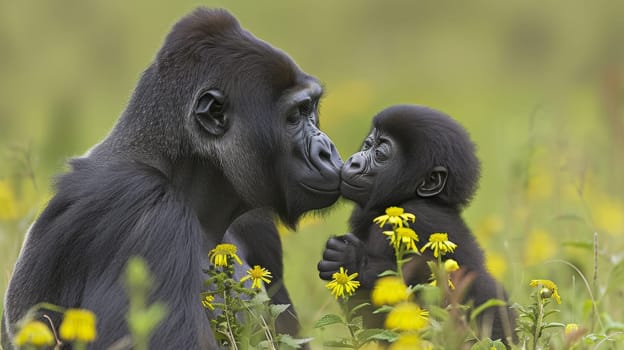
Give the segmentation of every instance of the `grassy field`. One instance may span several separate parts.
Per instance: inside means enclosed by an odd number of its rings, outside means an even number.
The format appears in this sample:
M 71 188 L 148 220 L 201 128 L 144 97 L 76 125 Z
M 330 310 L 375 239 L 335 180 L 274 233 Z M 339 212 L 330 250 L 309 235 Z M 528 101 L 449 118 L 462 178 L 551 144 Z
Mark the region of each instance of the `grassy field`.
M 577 323 L 592 333 L 623 332 L 624 182 L 621 175 L 624 168 L 624 1 L 578 6 L 565 2 L 498 2 L 440 3 L 357 1 L 318 1 L 307 3 L 280 1 L 257 3 L 224 1 L 198 2 L 119 1 L 91 2 L 72 0 L 46 1 L 0 2 L 0 230 L 0 296 L 4 291 L 26 230 L 51 195 L 51 178 L 64 170 L 67 158 L 82 154 L 106 135 L 125 105 L 142 70 L 149 64 L 173 22 L 197 5 L 229 8 L 249 31 L 289 53 L 305 71 L 320 78 L 328 89 L 321 108 L 321 126 L 335 142 L 344 159 L 358 149 L 374 114 L 388 106 L 401 103 L 424 104 L 449 113 L 468 129 L 477 145 L 483 172 L 479 191 L 464 216 L 484 248 L 491 271 L 504 283 L 513 301 L 526 303 L 531 290 L 528 284 L 531 279 L 546 278 L 558 283 L 563 301 L 556 319 L 563 323 Z M 315 270 L 327 236 L 348 232 L 347 220 L 353 204 L 342 200 L 330 211 L 304 219 L 298 231 L 284 233 L 286 281 L 307 334 L 316 338 L 313 347 L 320 348 L 324 335 L 310 328 L 316 319 L 337 307 Z M 591 313 L 590 294 L 598 304 L 598 313 Z M 616 345 L 606 340 L 599 348 Z

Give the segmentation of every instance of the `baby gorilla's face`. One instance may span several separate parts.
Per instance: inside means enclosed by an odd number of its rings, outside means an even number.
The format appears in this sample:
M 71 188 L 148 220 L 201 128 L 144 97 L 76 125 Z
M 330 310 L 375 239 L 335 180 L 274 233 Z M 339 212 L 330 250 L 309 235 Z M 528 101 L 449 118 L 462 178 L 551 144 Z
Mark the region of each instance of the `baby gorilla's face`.
M 399 151 L 393 138 L 374 128 L 366 138 L 360 151 L 352 155 L 343 166 L 341 175 L 342 179 L 341 186 L 341 194 L 346 198 L 352 200 L 362 206 L 366 204 L 370 201 L 372 192 L 384 174 L 392 170 L 391 165 L 400 163 L 395 160 L 398 156 Z

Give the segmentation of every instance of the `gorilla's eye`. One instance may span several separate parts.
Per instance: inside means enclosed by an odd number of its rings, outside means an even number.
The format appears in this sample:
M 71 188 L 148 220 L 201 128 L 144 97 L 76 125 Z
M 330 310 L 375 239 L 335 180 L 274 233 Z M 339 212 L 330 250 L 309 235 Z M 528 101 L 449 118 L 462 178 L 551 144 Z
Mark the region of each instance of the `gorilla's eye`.
M 381 150 L 377 149 L 375 151 L 375 156 L 376 160 L 383 160 L 385 159 L 385 155 Z
M 297 124 L 299 120 L 299 115 L 297 114 L 290 114 L 286 119 L 288 123 L 293 124 Z
M 366 138 L 362 146 L 362 151 L 365 151 L 369 149 L 373 146 L 373 142 L 370 138 Z
M 374 154 L 375 160 L 380 161 L 384 161 L 388 159 L 389 157 L 390 152 L 390 148 L 387 143 L 382 143 L 375 149 Z
M 314 105 L 311 99 L 307 99 L 301 102 L 300 102 L 298 106 L 298 110 L 301 115 L 306 116 L 310 115 L 314 110 Z

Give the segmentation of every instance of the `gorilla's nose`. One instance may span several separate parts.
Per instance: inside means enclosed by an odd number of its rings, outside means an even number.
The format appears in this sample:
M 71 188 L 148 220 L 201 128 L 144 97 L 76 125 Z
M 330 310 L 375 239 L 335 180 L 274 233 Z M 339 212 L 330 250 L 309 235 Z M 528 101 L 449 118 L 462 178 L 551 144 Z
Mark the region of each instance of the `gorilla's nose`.
M 347 177 L 359 174 L 363 172 L 365 166 L 365 162 L 363 157 L 360 153 L 356 153 L 350 157 L 344 165 L 342 172 L 343 172 L 343 177 Z
M 310 154 L 311 158 L 310 160 L 313 166 L 318 169 L 323 176 L 334 176 L 340 173 L 343 163 L 334 145 L 328 137 L 322 133 L 321 134 L 314 136 L 310 147 Z

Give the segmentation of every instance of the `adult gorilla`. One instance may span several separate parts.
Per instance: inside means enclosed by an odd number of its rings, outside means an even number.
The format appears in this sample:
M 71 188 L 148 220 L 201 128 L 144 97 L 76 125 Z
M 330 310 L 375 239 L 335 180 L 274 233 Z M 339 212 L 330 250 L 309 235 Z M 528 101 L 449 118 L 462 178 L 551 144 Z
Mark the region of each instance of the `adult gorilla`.
M 359 297 L 367 299 L 380 273 L 390 269 L 396 269 L 396 261 L 393 249 L 389 245 L 382 231 L 392 229 L 388 226 L 382 229 L 372 219 L 382 214 L 388 206 L 399 206 L 416 215 L 416 222 L 410 226 L 420 235 L 420 242 L 426 242 L 432 233 L 441 232 L 447 233 L 449 240 L 458 245 L 457 251 L 444 257 L 455 259 L 463 269 L 473 280 L 466 292 L 465 301 L 479 305 L 493 298 L 507 299 L 506 294 L 486 269 L 482 250 L 474 236 L 461 217 L 462 209 L 468 205 L 477 187 L 479 176 L 479 162 L 468 134 L 456 121 L 441 112 L 421 106 L 402 105 L 388 108 L 374 118 L 372 131 L 366 138 L 361 150 L 350 157 L 343 167 L 341 189 L 343 196 L 354 201 L 357 205 L 352 214 L 350 222 L 353 233 L 328 239 L 322 260 L 318 266 L 321 278 L 329 280 L 341 265 L 351 272 L 358 272 L 361 284 Z M 514 314 L 506 307 L 489 309 L 478 318 L 482 333 L 494 339 L 512 337 Z M 404 275 L 407 283 L 412 285 L 429 282 L 430 272 L 426 262 L 435 258 L 427 251 L 420 255 L 414 255 L 404 267 Z M 381 316 L 367 320 L 369 325 L 378 326 Z
M 16 332 L 16 323 L 32 305 L 44 301 L 64 306 L 92 309 L 97 315 L 99 336 L 92 348 L 105 348 L 129 333 L 124 319 L 129 305 L 120 278 L 128 257 L 138 254 L 147 261 L 156 278 L 151 299 L 164 301 L 169 307 L 168 317 L 153 334 L 150 345 L 154 349 L 196 349 L 217 348 L 208 323 L 211 317 L 199 305 L 208 251 L 223 239 L 223 233 L 238 216 L 254 207 L 270 207 L 287 223 L 293 226 L 304 211 L 330 206 L 338 198 L 340 159 L 330 139 L 318 129 L 317 104 L 323 90 L 316 79 L 302 72 L 287 55 L 243 30 L 233 16 L 222 10 L 198 9 L 177 23 L 167 37 L 155 60 L 143 74 L 126 109 L 109 136 L 83 157 L 71 161 L 72 169 L 58 180 L 56 194 L 29 232 L 16 265 L 6 296 L 5 319 L 9 337 Z M 59 317 L 53 317 L 54 324 L 59 325 Z

